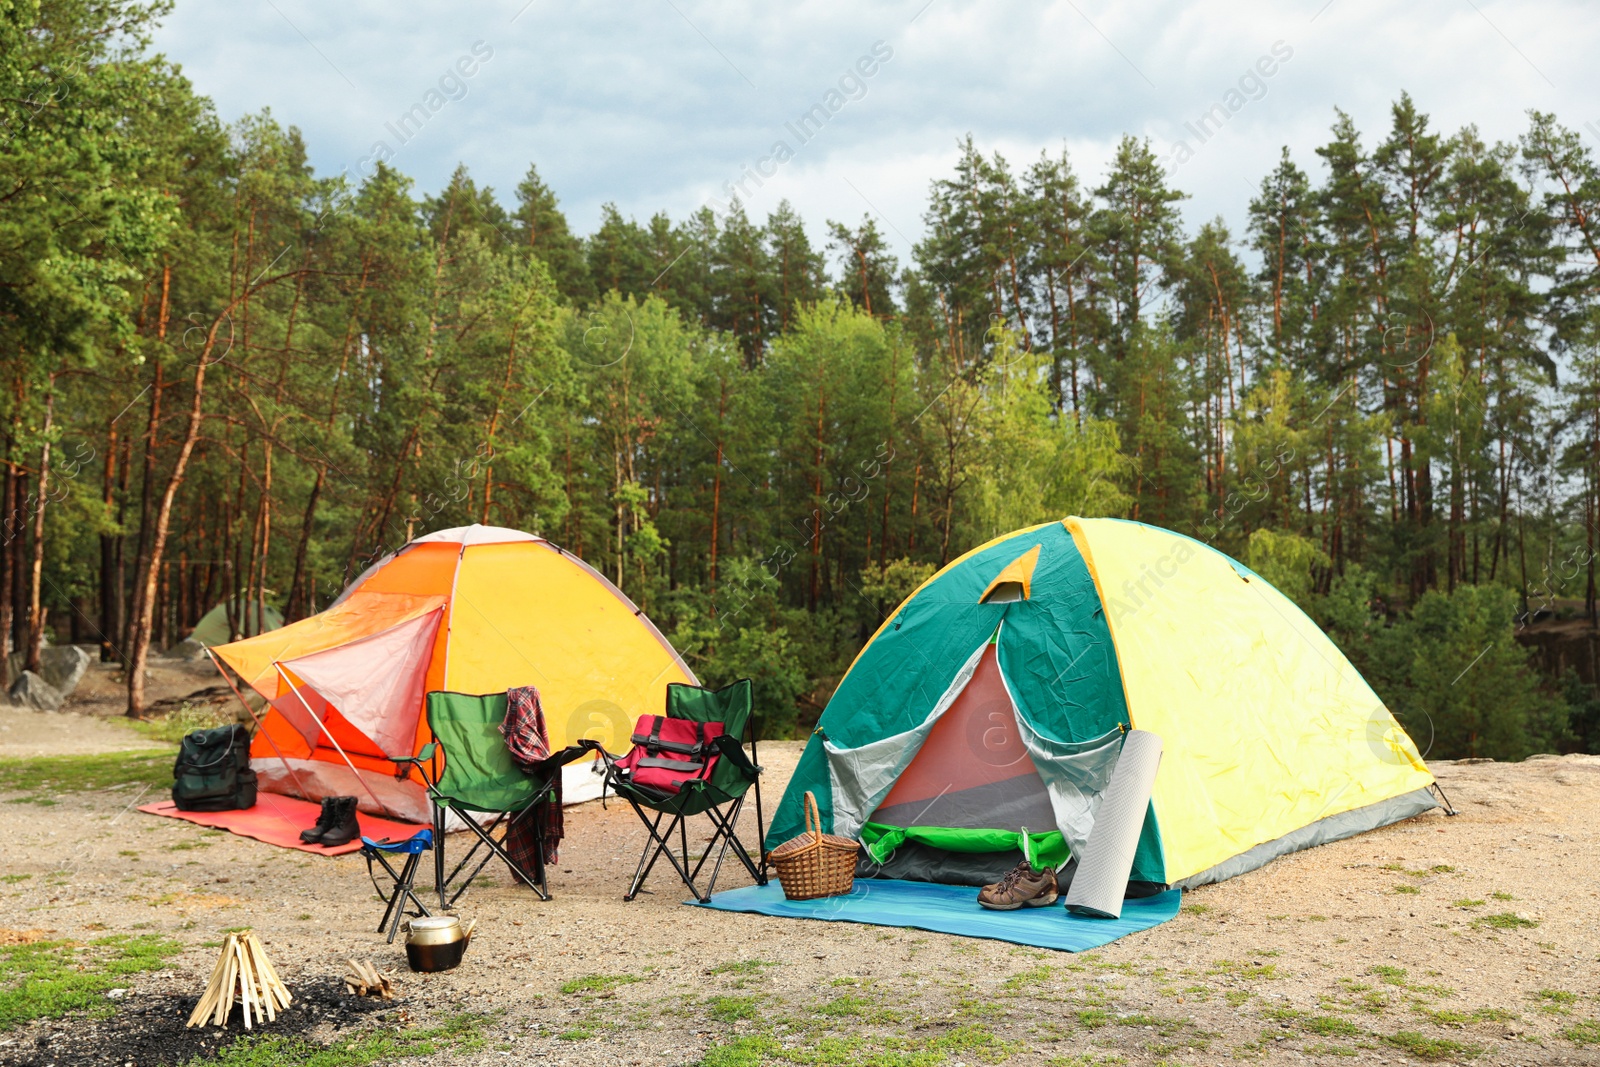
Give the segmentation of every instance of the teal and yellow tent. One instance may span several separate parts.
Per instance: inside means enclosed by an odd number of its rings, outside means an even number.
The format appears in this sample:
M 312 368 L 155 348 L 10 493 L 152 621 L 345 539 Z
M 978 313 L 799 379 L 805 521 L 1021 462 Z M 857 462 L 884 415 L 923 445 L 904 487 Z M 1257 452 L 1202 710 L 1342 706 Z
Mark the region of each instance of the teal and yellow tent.
M 875 875 L 960 884 L 994 881 L 1022 856 L 1056 866 L 1081 852 L 1126 729 L 1157 733 L 1165 748 L 1135 859 L 1133 882 L 1190 887 L 1239 875 L 1285 853 L 1373 829 L 1433 809 L 1432 777 L 1412 741 L 1346 657 L 1294 603 L 1242 564 L 1191 538 L 1134 521 L 1067 518 L 999 537 L 945 566 L 907 598 L 863 648 L 826 707 L 773 822 L 767 848 L 802 832 L 801 795 L 814 791 L 830 831 L 864 840 Z

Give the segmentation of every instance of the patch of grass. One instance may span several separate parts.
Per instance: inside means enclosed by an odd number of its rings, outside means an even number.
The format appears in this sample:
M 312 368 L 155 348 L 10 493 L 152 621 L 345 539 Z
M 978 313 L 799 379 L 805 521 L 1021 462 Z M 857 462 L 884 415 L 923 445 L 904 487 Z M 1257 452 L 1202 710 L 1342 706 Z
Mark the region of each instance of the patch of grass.
M 13 759 L 0 759 L 0 793 L 30 793 L 28 800 L 44 799 L 66 792 L 96 792 L 129 785 L 163 786 L 171 784 L 174 754 L 168 750 L 138 750 L 118 753 Z
M 1571 1005 L 1577 1001 L 1578 995 L 1570 991 L 1550 989 L 1540 989 L 1533 996 L 1540 1002 L 1540 1011 L 1551 1014 L 1569 1014 Z
M 1301 1021 L 1299 1025 L 1308 1032 L 1325 1037 L 1353 1037 L 1362 1033 L 1361 1029 L 1348 1021 L 1330 1016 L 1310 1016 Z
M 450 1017 L 437 1026 L 423 1029 L 386 1029 L 345 1037 L 325 1047 L 301 1037 L 249 1036 L 228 1045 L 211 1057 L 198 1057 L 189 1061 L 186 1067 L 275 1067 L 292 1063 L 309 1067 L 365 1067 L 372 1064 L 387 1064 L 398 1059 L 477 1050 L 484 1045 L 482 1030 L 486 1020 L 482 1016 L 459 1015 Z
M 184 702 L 181 706 L 159 717 L 145 720 L 130 720 L 128 724 L 140 733 L 154 741 L 178 744 L 186 734 L 194 730 L 212 728 L 237 721 L 236 716 L 227 705 L 194 705 Z
M 1491 893 L 1491 897 L 1496 900 L 1503 901 L 1510 901 L 1516 899 L 1513 895 L 1507 892 L 1497 890 Z
M 106 1005 L 103 995 L 127 975 L 161 969 L 167 958 L 182 950 L 181 943 L 155 935 L 117 935 L 92 941 L 87 951 L 66 941 L 44 941 L 0 947 L 0 1031 L 6 1031 L 39 1018 L 59 1018 L 72 1013 Z
M 1513 1021 L 1517 1018 L 1516 1014 L 1503 1009 L 1493 1008 L 1481 1008 L 1470 1011 L 1446 1010 L 1438 1010 L 1422 1008 L 1419 1012 L 1438 1026 L 1464 1027 L 1472 1024 L 1489 1023 L 1503 1023 Z
M 594 1031 L 581 1026 L 563 1031 L 555 1035 L 558 1040 L 569 1041 L 579 1041 L 591 1039 L 599 1035 Z
M 1358 1055 L 1358 1050 L 1353 1047 L 1320 1042 L 1315 1044 L 1307 1046 L 1304 1051 L 1310 1056 L 1323 1056 L 1354 1057 Z
M 751 960 L 731 961 L 719 964 L 708 969 L 705 973 L 709 975 L 733 974 L 740 975 L 749 975 L 762 973 L 764 968 L 778 966 L 775 962 L 756 959 Z
M 1371 973 L 1385 983 L 1403 987 L 1407 985 L 1408 971 L 1404 968 L 1380 965 L 1372 968 Z
M 1228 974 L 1248 980 L 1262 979 L 1269 980 L 1277 978 L 1275 964 L 1245 963 L 1228 960 L 1217 960 L 1207 974 Z
M 1391 1035 L 1382 1036 L 1382 1040 L 1388 1044 L 1418 1058 L 1433 1060 L 1456 1059 L 1468 1059 L 1480 1055 L 1483 1050 L 1481 1046 L 1467 1044 L 1444 1038 L 1435 1038 L 1413 1031 L 1402 1031 Z
M 177 851 L 185 851 L 203 848 L 210 847 L 211 842 L 189 839 L 184 839 L 166 847 L 170 850 Z
M 1002 984 L 1002 988 L 1009 992 L 1024 992 L 1049 981 L 1052 974 L 1050 967 L 1041 965 L 1018 973 L 1009 978 Z
M 1112 1020 L 1109 1011 L 1097 1008 L 1089 1008 L 1077 1011 L 1077 1019 L 1080 1025 L 1087 1029 L 1097 1029 L 1105 1026 Z
M 1452 902 L 1452 906 L 1465 909 L 1470 909 L 1480 907 L 1484 905 L 1486 901 L 1482 899 L 1461 899 Z
M 1538 920 L 1529 919 L 1511 912 L 1504 912 L 1477 917 L 1471 922 L 1474 927 L 1487 927 L 1499 930 L 1506 930 L 1532 928 L 1539 926 Z
M 741 1020 L 755 1018 L 758 1013 L 758 1002 L 755 997 L 713 996 L 706 1003 L 707 1010 L 711 1018 L 719 1022 L 730 1023 Z
M 1409 869 L 1400 863 L 1391 863 L 1384 865 L 1383 869 L 1398 872 L 1414 878 L 1424 878 L 1428 876 L 1455 872 L 1455 868 L 1450 865 L 1441 864 L 1423 869 Z
M 866 1009 L 870 1009 L 873 1005 L 872 1001 L 867 998 L 846 994 L 818 1006 L 817 1012 L 823 1015 L 833 1017 L 842 1017 L 859 1015 Z
M 1393 887 L 1393 892 L 1399 894 L 1411 894 L 1413 895 L 1420 894 L 1420 890 L 1417 886 L 1409 884 L 1400 884 Z
M 607 993 L 619 986 L 639 982 L 645 980 L 640 976 L 629 974 L 607 975 L 596 974 L 574 978 L 562 983 L 558 988 L 561 994 L 595 993 Z
M 1182 905 L 1181 910 L 1197 917 L 1201 917 L 1213 910 L 1211 906 L 1201 903 Z
M 34 876 L 27 873 L 9 874 L 0 876 L 0 881 L 9 884 L 13 884 L 30 879 Z
M 1580 1021 L 1569 1026 L 1560 1031 L 1561 1036 L 1574 1043 L 1580 1045 L 1600 1044 L 1600 1020 L 1589 1019 Z
M 781 1047 L 776 1040 L 766 1035 L 740 1037 L 731 1042 L 708 1049 L 698 1067 L 759 1067 L 768 1062 L 768 1057 L 781 1052 Z
M 969 1056 L 987 1062 L 999 1062 L 1008 1057 L 1013 1050 L 1013 1046 L 996 1035 L 985 1027 L 977 1025 L 967 1025 L 951 1030 L 927 1043 L 926 1047 L 930 1052 L 959 1057 Z

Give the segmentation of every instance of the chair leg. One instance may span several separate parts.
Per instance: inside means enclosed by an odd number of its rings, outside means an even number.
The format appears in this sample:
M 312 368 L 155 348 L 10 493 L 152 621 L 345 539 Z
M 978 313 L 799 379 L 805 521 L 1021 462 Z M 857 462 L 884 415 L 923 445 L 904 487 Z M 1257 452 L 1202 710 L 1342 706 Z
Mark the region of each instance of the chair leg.
M 719 838 L 721 843 L 717 858 L 706 891 L 707 898 L 713 892 L 726 856 L 731 848 L 735 856 L 760 886 L 768 883 L 764 869 L 754 861 L 736 833 L 737 824 L 743 809 L 744 797 L 740 796 L 724 811 L 714 807 L 708 808 L 706 813 L 713 823 L 714 831 L 704 855 L 692 873 L 696 875 L 709 857 L 713 849 L 717 849 Z
M 543 857 L 546 841 L 544 819 L 531 807 L 525 810 L 531 813 L 528 817 L 535 818 L 535 842 L 534 879 L 531 886 L 543 901 L 548 901 L 553 898 L 549 890 L 546 865 Z
M 467 819 L 468 827 L 479 837 L 479 844 L 487 848 L 489 853 L 457 892 L 455 899 L 464 892 L 472 880 L 492 858 L 497 856 L 532 886 L 540 897 L 545 900 L 551 899 L 507 853 L 501 844 L 492 838 L 492 830 L 499 824 L 500 820 L 496 820 L 487 831 L 477 825 L 475 821 Z M 542 854 L 539 858 L 539 866 L 542 867 Z M 480 845 L 473 845 L 474 852 Z
M 636 897 L 660 853 L 662 840 L 657 830 L 666 813 L 658 812 L 653 822 L 644 814 L 644 810 L 630 799 L 630 803 L 646 827 L 648 836 L 628 892 L 624 896 L 624 901 L 631 901 Z
M 730 845 L 736 841 L 733 830 L 737 823 L 743 800 L 741 796 L 731 807 L 729 816 L 723 816 L 714 808 L 708 809 L 707 813 L 715 827 L 713 835 L 708 844 L 706 854 L 701 861 L 702 865 L 717 844 L 717 838 L 721 837 L 721 846 L 706 889 L 708 898 L 713 892 Z
M 664 855 L 697 899 L 704 900 L 708 899 L 696 886 L 687 865 L 687 855 L 685 818 L 678 814 L 667 827 L 664 834 L 659 831 L 660 823 L 667 813 L 658 812 L 654 821 L 644 814 L 644 809 L 630 798 L 630 802 L 646 828 L 650 838 L 646 844 L 633 882 L 623 900 L 630 901 L 635 899 L 658 859 Z M 685 862 L 681 862 L 673 847 L 671 839 L 675 829 L 683 842 Z
M 469 814 L 464 817 L 467 826 L 480 839 L 471 845 L 448 875 L 443 878 L 441 899 L 446 901 L 445 908 L 453 906 L 477 876 L 494 857 L 492 846 L 465 877 L 453 894 L 448 895 L 450 885 L 456 882 L 458 877 L 486 842 L 492 840 L 490 836 L 505 818 L 504 814 L 497 816 L 485 830 Z
M 380 890 L 380 899 L 386 899 L 386 908 L 376 932 L 387 932 L 387 943 L 393 942 L 406 912 L 407 903 L 414 905 L 418 916 L 426 916 L 432 914 L 415 892 L 415 876 L 421 861 L 421 853 L 410 853 L 398 873 L 383 853 L 375 851 L 370 853 L 371 859 L 376 859 L 394 881 L 394 887 L 387 898 L 383 898 Z
M 398 889 L 402 875 L 396 872 L 385 856 L 380 852 L 374 851 L 367 854 L 380 864 L 395 882 L 397 888 L 391 892 L 386 901 L 386 908 L 382 918 L 377 928 L 377 932 L 383 932 L 390 923 L 391 914 L 401 907 L 399 902 L 403 899 Z M 379 893 L 381 899 L 381 889 Z
M 445 829 L 446 813 L 441 805 L 433 804 L 434 824 L 434 849 L 435 886 L 442 910 L 449 907 L 446 897 L 445 858 Z
M 402 868 L 390 906 L 393 914 L 388 926 L 386 942 L 390 944 L 394 942 L 405 913 L 405 902 L 409 899 L 414 900 L 413 884 L 416 871 L 422 854 L 413 852 L 409 855 Z M 416 901 L 419 910 L 426 914 L 426 909 L 420 901 Z M 388 912 L 385 919 L 389 919 Z

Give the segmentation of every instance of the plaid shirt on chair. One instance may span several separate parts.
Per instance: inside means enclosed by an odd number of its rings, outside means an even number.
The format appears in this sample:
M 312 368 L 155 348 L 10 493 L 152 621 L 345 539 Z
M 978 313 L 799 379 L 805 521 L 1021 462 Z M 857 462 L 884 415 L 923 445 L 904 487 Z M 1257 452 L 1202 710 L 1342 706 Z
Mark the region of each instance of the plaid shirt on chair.
M 500 729 L 514 762 L 525 770 L 550 756 L 548 735 L 539 694 L 536 687 L 524 686 L 507 689 L 507 712 Z M 561 770 L 557 767 L 552 780 L 554 790 L 549 800 L 540 803 L 525 817 L 513 823 L 507 837 L 507 852 L 519 863 L 530 861 L 534 837 L 532 820 L 542 821 L 545 841 L 544 862 L 549 865 L 558 862 L 558 846 L 564 832 L 561 797 Z

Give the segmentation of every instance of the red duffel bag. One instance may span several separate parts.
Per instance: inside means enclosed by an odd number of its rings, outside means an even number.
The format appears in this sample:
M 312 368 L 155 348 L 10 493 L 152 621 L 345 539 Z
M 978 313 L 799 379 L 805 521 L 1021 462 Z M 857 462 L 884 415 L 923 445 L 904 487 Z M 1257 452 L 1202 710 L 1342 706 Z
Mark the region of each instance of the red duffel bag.
M 708 779 L 720 754 L 714 740 L 725 732 L 721 722 L 702 722 L 656 715 L 642 715 L 637 721 L 631 739 L 634 747 L 614 765 L 632 785 L 669 794 L 679 793 L 685 782 Z

